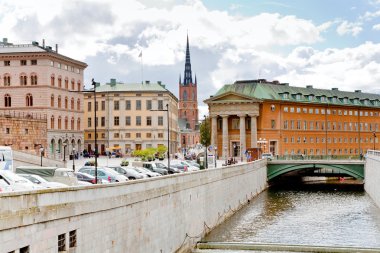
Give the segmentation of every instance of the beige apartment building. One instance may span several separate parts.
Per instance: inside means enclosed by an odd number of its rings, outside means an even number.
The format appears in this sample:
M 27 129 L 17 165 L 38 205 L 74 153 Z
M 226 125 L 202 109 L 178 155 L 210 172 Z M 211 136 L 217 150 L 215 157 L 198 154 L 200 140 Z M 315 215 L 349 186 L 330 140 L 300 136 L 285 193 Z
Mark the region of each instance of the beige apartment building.
M 44 147 L 46 156 L 57 159 L 64 159 L 75 150 L 79 151 L 83 150 L 84 137 L 83 122 L 83 117 L 84 113 L 83 104 L 84 96 L 82 92 L 83 86 L 83 72 L 87 64 L 73 59 L 58 53 L 58 45 L 56 45 L 54 51 L 51 46 L 46 46 L 44 41 L 41 46 L 37 41 L 30 44 L 16 44 L 8 43 L 7 38 L 0 42 L 0 114 L 7 115 L 22 115 L 22 117 L 37 118 L 45 118 L 47 129 L 41 129 L 41 131 L 46 133 L 46 137 L 47 143 Z M 34 143 L 33 147 L 27 147 L 30 149 L 39 150 L 42 144 L 40 143 Z M 5 130 L 0 127 L 0 132 Z M 13 132 L 22 132 L 16 130 Z
M 178 121 L 178 100 L 161 82 L 153 83 L 149 82 L 128 84 L 117 82 L 116 79 L 111 79 L 111 82 L 104 85 L 97 85 L 96 90 L 96 106 L 95 104 L 94 93 L 85 93 L 85 113 L 84 117 L 85 125 L 85 149 L 90 152 L 95 152 L 95 124 L 97 129 L 97 149 L 99 153 L 104 155 L 109 148 L 117 147 L 124 154 L 130 154 L 134 150 L 139 150 L 151 147 L 157 147 L 160 145 L 168 146 L 168 114 L 169 116 L 170 152 L 172 154 L 177 152 L 179 136 Z M 94 111 L 96 107 L 96 119 Z

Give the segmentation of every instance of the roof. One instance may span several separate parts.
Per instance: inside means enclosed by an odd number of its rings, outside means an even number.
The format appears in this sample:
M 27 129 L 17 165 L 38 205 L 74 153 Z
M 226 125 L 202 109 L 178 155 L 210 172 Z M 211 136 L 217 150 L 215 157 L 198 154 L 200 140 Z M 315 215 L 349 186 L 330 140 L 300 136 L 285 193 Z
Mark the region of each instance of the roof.
M 290 86 L 286 83 L 280 83 L 276 81 L 270 82 L 259 80 L 250 80 L 248 81 L 237 81 L 233 84 L 226 84 L 213 96 L 219 96 L 226 93 L 231 93 L 231 92 L 263 100 L 274 100 L 295 102 L 314 103 L 346 105 L 365 106 L 380 107 L 380 94 L 364 93 L 357 89 L 355 92 L 341 91 L 337 88 L 332 88 L 331 90 L 325 89 L 318 89 L 311 86 L 301 87 Z

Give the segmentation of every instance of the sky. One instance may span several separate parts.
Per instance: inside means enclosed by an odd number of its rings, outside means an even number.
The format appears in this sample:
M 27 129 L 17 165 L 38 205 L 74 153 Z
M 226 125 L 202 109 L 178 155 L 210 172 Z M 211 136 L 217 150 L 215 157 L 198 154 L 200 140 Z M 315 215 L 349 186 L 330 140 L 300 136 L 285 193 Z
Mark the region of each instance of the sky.
M 189 36 L 192 71 L 197 76 L 199 105 L 201 117 L 207 112 L 207 107 L 202 101 L 213 95 L 225 84 L 230 84 L 238 80 L 266 79 L 278 81 L 301 87 L 312 84 L 314 88 L 327 88 L 337 87 L 341 90 L 352 91 L 359 89 L 365 92 L 380 93 L 380 0 L 235 0 L 90 0 L 86 1 L 64 0 L 0 0 L 0 38 L 8 38 L 9 42 L 16 44 L 46 41 L 46 45 L 54 46 L 58 43 L 59 53 L 89 64 L 84 73 L 85 84 L 89 87 L 92 79 L 103 84 L 114 78 L 123 83 L 137 83 L 143 80 L 162 81 L 171 92 L 178 97 L 179 76 L 183 76 L 185 64 L 186 36 Z

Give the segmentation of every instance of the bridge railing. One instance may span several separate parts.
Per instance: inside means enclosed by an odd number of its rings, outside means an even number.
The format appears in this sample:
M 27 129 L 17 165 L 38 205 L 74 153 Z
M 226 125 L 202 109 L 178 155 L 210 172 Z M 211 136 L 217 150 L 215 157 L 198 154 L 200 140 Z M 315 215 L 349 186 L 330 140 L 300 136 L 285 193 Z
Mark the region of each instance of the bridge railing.
M 367 155 L 369 155 L 380 156 L 380 151 L 378 150 L 367 150 Z
M 273 157 L 273 160 L 361 160 L 364 158 L 359 155 L 278 155 Z M 378 151 L 379 153 L 378 155 L 380 156 L 380 151 Z

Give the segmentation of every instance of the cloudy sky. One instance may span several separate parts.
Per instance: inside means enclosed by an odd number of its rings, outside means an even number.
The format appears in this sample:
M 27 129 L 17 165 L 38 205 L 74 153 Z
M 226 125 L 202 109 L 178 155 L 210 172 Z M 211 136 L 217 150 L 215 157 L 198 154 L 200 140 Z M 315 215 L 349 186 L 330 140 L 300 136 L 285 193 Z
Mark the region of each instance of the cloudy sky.
M 296 86 L 312 85 L 317 88 L 338 87 L 342 90 L 352 91 L 358 89 L 368 92 L 380 92 L 380 0 L 239 0 L 101 0 L 76 1 L 44 0 L 0 0 L 0 37 L 7 37 L 11 43 L 29 43 L 34 40 L 40 42 L 45 39 L 47 45 L 59 44 L 60 53 L 85 62 L 89 65 L 85 72 L 85 81 L 88 85 L 92 78 L 101 83 L 108 82 L 111 77 L 126 83 L 138 82 L 142 80 L 161 81 L 178 97 L 178 75 L 183 75 L 185 56 L 186 34 L 189 33 L 192 69 L 198 80 L 198 97 L 202 112 L 206 111 L 202 101 L 212 95 L 226 83 L 232 83 L 236 80 L 264 78 L 268 80 L 278 80 Z M 143 57 L 139 58 L 141 50 Z

